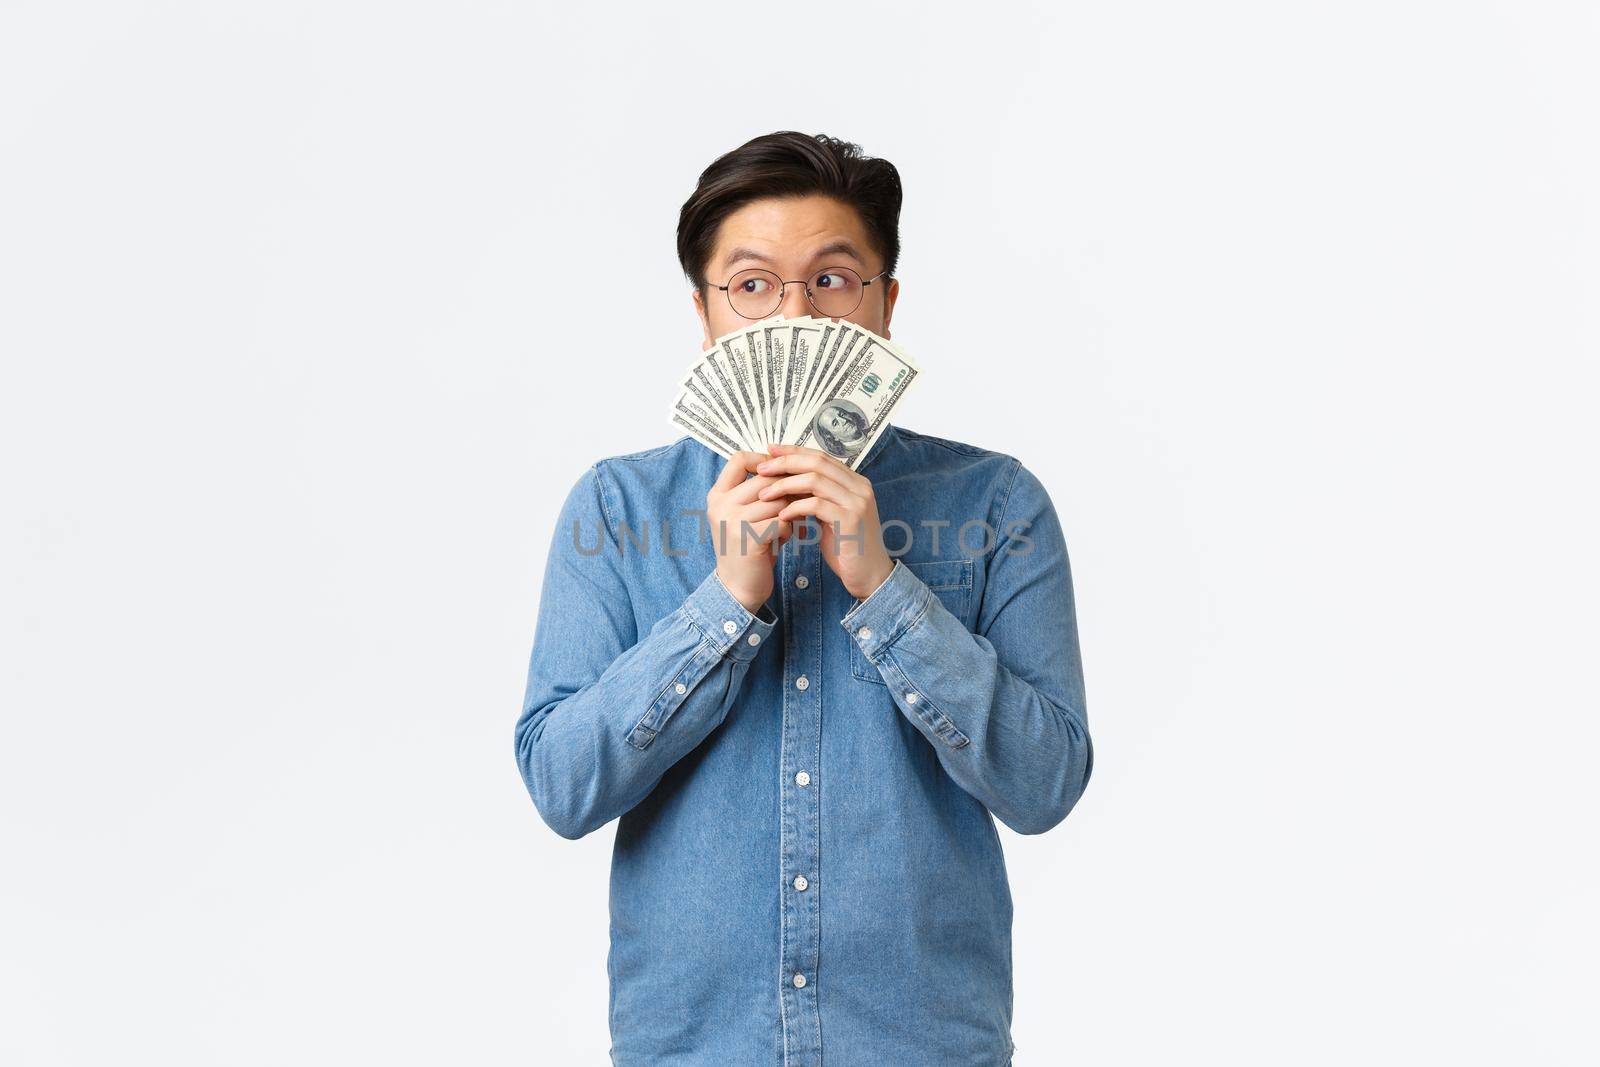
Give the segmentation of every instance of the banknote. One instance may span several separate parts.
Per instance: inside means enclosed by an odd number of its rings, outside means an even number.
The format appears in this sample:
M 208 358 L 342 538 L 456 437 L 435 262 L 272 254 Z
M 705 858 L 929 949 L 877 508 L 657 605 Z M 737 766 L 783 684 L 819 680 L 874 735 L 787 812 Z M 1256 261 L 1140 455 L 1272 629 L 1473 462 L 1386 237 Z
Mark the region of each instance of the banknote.
M 680 376 L 670 415 L 671 425 L 726 458 L 740 450 L 766 452 L 769 441 L 818 448 L 853 470 L 880 435 L 922 371 L 902 346 L 851 322 L 831 319 L 775 317 L 747 324 L 716 339 Z

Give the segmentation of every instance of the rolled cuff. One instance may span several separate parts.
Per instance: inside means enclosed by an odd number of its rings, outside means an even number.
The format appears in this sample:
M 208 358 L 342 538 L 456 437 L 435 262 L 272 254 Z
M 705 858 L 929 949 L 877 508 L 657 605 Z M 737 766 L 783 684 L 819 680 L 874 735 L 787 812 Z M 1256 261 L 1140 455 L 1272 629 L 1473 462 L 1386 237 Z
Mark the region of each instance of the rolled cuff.
M 869 661 L 876 663 L 876 653 L 896 640 L 927 611 L 934 595 L 923 580 L 896 558 L 891 574 L 864 600 L 859 602 L 839 621 Z
M 734 659 L 748 662 L 757 654 L 779 621 L 769 604 L 764 603 L 752 614 L 727 588 L 713 569 L 685 602 L 684 609 L 690 620 L 722 654 Z

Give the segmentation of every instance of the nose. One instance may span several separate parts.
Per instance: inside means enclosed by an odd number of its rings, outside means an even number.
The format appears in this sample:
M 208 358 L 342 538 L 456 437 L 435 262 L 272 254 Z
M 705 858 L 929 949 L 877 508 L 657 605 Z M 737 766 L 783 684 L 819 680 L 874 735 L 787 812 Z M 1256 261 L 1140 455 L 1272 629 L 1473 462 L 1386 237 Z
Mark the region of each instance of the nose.
M 779 311 L 784 318 L 791 318 L 818 314 L 808 301 L 804 282 L 790 282 L 785 285 Z

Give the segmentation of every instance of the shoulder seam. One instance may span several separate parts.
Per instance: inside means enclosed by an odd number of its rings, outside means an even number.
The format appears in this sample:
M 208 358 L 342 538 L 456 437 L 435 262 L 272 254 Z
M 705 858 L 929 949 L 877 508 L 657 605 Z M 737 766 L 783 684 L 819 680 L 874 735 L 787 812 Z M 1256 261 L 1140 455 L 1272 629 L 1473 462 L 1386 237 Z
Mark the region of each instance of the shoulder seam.
M 1016 458 L 997 450 L 924 433 L 897 425 L 896 428 L 899 433 L 913 437 L 961 454 L 972 456 L 993 456 L 1005 458 Z
M 1021 461 L 1015 457 L 1011 457 L 1012 461 L 1011 473 L 1006 485 L 1004 499 L 1000 511 L 1000 534 L 995 546 L 997 548 L 1001 540 L 1006 540 L 1010 536 L 1006 531 L 1005 519 L 1009 509 L 1009 504 L 1018 476 L 1023 468 Z
M 693 440 L 689 435 L 683 434 L 671 442 L 645 449 L 613 456 L 606 457 L 596 463 L 629 462 L 648 459 L 679 446 L 684 442 Z
M 601 465 L 607 461 L 602 460 L 590 465 L 589 472 L 593 477 L 596 495 L 606 527 L 607 534 L 613 545 L 619 544 L 616 522 L 612 513 L 612 507 L 607 498 L 607 489 L 601 470 Z

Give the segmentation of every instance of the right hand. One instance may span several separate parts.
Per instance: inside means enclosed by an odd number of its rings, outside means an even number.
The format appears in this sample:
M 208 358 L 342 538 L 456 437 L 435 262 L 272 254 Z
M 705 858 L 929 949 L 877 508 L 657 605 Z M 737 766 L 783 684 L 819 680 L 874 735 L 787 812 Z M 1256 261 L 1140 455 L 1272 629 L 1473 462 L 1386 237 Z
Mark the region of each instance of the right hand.
M 706 511 L 716 559 L 716 573 L 728 590 L 748 611 L 755 613 L 772 593 L 774 582 L 773 571 L 776 555 L 792 532 L 792 522 L 773 518 L 793 499 L 787 495 L 770 500 L 758 499 L 759 490 L 779 479 L 775 475 L 747 477 L 756 465 L 772 457 L 765 452 L 739 451 L 728 460 L 706 497 Z M 753 529 L 745 532 L 743 522 L 748 522 Z

